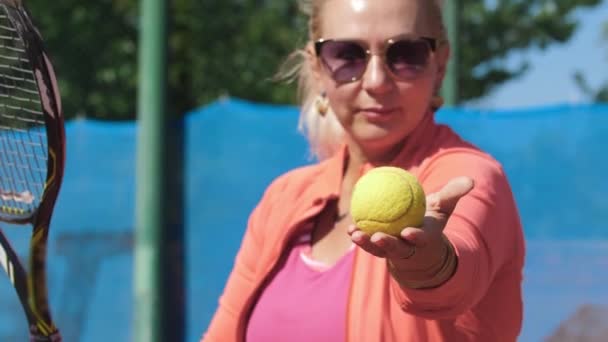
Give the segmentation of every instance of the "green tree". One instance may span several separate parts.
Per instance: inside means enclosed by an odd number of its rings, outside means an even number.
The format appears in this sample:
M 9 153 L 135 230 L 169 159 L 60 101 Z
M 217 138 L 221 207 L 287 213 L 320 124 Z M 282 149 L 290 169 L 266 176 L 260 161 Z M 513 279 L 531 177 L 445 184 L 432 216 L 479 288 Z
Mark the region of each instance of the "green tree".
M 137 39 L 137 1 L 121 0 L 78 1 L 74 0 L 47 1 L 43 0 L 29 0 L 26 4 L 43 37 L 57 73 L 66 117 L 85 116 L 107 119 L 132 119 L 135 114 Z
M 299 15 L 295 1 L 273 0 L 264 2 L 249 0 L 214 0 L 208 1 L 174 0 L 169 41 L 169 109 L 175 113 L 183 113 L 195 107 L 226 95 L 267 102 L 293 102 L 295 98 L 293 90 L 270 81 L 284 57 L 299 44 L 306 24 Z M 29 0 L 27 5 L 44 38 L 58 75 L 66 117 L 83 116 L 112 120 L 133 119 L 136 111 L 138 16 L 138 0 L 107 0 L 89 1 L 65 0 Z
M 583 73 L 579 69 L 573 76 L 575 82 L 584 95 L 594 102 L 608 102 L 608 80 L 602 85 L 595 89 L 590 85 Z M 605 22 L 603 30 L 603 40 L 608 44 L 608 22 Z M 608 58 L 607 60 L 607 66 L 608 64 Z
M 293 49 L 302 45 L 306 36 L 306 19 L 299 13 L 296 0 L 173 0 L 170 39 L 169 99 L 171 112 L 180 114 L 225 95 L 263 102 L 278 103 L 294 103 L 295 87 L 270 81 L 280 64 Z M 138 0 L 104 0 L 88 1 L 66 0 L 28 0 L 27 4 L 44 37 L 58 73 L 66 117 L 73 117 L 79 115 L 104 119 L 133 119 L 136 113 L 138 5 Z M 577 7 L 596 5 L 601 0 L 499 0 L 493 7 L 485 1 L 473 0 L 461 0 L 461 77 L 459 83 L 462 100 L 474 99 L 482 96 L 501 84 L 524 73 L 528 69 L 525 63 L 512 70 L 505 67 L 504 60 L 511 53 L 534 47 L 542 48 L 567 41 L 575 30 L 578 24 L 571 14 Z
M 462 100 L 476 99 L 488 93 L 505 82 L 522 75 L 529 69 L 529 63 L 525 60 L 513 69 L 504 62 L 512 53 L 521 53 L 530 48 L 544 49 L 553 44 L 567 42 L 572 36 L 578 26 L 578 22 L 573 15 L 575 10 L 581 7 L 597 6 L 602 0 L 500 0 L 496 1 L 460 0 L 462 6 L 460 24 L 460 59 L 461 75 L 458 83 Z

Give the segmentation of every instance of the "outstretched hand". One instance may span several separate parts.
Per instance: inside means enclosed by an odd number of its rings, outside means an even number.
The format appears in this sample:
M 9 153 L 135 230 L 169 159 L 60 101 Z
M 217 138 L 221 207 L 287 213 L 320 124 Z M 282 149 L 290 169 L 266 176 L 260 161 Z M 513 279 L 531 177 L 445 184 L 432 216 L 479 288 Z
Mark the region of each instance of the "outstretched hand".
M 470 177 L 458 177 L 451 180 L 438 192 L 427 195 L 426 199 L 427 207 L 422 227 L 404 227 L 398 238 L 384 233 L 378 232 L 370 236 L 353 225 L 347 230 L 353 242 L 366 251 L 378 257 L 386 258 L 397 268 L 408 272 L 423 271 L 441 261 L 445 252 L 445 244 L 443 240 L 443 231 L 449 218 L 460 199 L 472 190 L 474 183 Z

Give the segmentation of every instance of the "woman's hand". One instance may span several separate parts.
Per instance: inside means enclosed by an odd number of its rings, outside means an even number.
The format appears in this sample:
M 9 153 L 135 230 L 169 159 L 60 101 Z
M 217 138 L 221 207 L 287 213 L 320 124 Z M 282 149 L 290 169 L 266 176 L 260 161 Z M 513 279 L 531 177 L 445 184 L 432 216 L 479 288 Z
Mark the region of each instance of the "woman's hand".
M 450 216 L 459 200 L 469 192 L 474 186 L 473 180 L 468 177 L 459 177 L 451 180 L 438 192 L 427 195 L 426 200 L 427 206 L 423 226 L 419 228 L 405 227 L 401 232 L 399 237 L 392 236 L 384 233 L 374 233 L 371 237 L 354 226 L 349 227 L 348 233 L 353 242 L 366 251 L 378 257 L 386 258 L 391 266 L 393 276 L 409 282 L 424 282 L 434 278 L 446 257 L 447 247 L 443 235 L 443 231 Z

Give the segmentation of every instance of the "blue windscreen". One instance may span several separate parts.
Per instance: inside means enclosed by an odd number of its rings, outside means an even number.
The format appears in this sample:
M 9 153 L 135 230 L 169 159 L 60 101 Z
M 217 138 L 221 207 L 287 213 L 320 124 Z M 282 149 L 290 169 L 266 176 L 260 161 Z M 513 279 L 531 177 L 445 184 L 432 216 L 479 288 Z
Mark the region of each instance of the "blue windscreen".
M 580 291 L 549 279 L 560 279 L 563 270 L 568 267 L 593 283 L 587 293 L 597 300 L 606 300 L 606 292 L 593 292 L 596 281 L 590 267 L 585 274 L 584 263 L 568 264 L 569 259 L 558 251 L 584 248 L 586 264 L 608 260 L 608 217 L 608 180 L 608 159 L 604 150 L 604 139 L 608 134 L 608 105 L 566 105 L 513 111 L 486 111 L 467 109 L 442 109 L 437 115 L 437 120 L 450 126 L 465 138 L 491 154 L 502 163 L 513 188 L 529 243 L 525 285 L 527 306 L 522 341 L 533 341 L 551 335 L 558 325 L 588 299 L 571 295 Z M 135 122 L 99 122 L 87 120 L 75 120 L 67 123 L 68 155 L 64 183 L 53 219 L 50 241 L 49 274 L 51 302 L 54 316 L 68 341 L 131 341 L 133 334 L 133 231 L 134 227 L 137 126 Z M 238 248 L 249 213 L 268 184 L 277 176 L 293 168 L 314 162 L 309 156 L 307 141 L 297 130 L 298 108 L 251 103 L 235 99 L 224 99 L 187 113 L 184 120 L 184 200 L 187 265 L 187 341 L 196 341 L 207 327 Z M 8 280 L 0 276 L 0 341 L 24 340 L 27 329 L 21 309 Z M 6 229 L 21 252 L 26 255 L 29 230 L 12 228 Z M 559 310 L 542 311 L 550 304 L 558 306 L 560 298 L 566 302 Z

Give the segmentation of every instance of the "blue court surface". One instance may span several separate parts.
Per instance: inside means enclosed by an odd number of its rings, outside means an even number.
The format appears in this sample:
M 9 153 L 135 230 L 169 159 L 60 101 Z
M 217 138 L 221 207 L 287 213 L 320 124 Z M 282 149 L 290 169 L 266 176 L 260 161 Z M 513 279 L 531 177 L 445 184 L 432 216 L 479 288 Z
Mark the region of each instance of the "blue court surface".
M 593 341 L 579 336 L 607 333 L 606 308 L 608 304 L 608 206 L 607 157 L 603 147 L 608 129 L 608 105 L 573 106 L 565 105 L 514 111 L 482 111 L 462 109 L 443 109 L 437 115 L 437 120 L 450 125 L 464 137 L 494 155 L 504 166 L 519 206 L 527 240 L 527 253 L 524 285 L 525 317 L 521 341 Z M 52 310 L 66 341 L 131 341 L 133 337 L 133 239 L 135 184 L 135 149 L 137 126 L 134 122 L 116 123 L 77 120 L 67 123 L 68 159 L 64 184 L 53 221 L 50 243 L 49 276 Z M 184 122 L 185 197 L 184 201 L 187 266 L 187 340 L 196 342 L 209 323 L 241 239 L 248 214 L 272 179 L 292 168 L 310 163 L 306 142 L 297 131 L 297 108 L 256 104 L 234 99 L 224 99 L 188 113 Z M 27 331 L 24 316 L 6 277 L 0 276 L 0 341 L 24 341 Z M 20 251 L 25 253 L 29 237 L 28 230 L 10 227 L 5 229 Z

